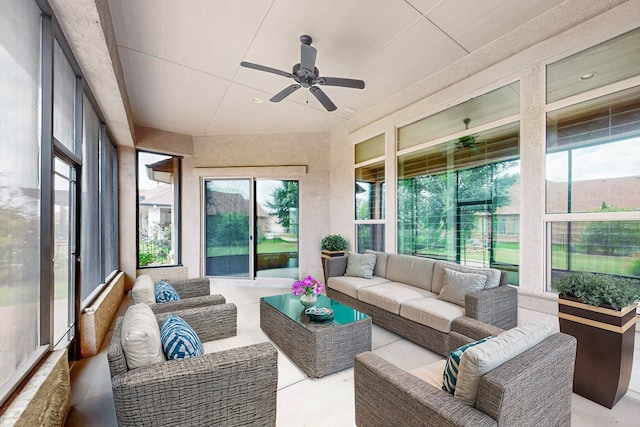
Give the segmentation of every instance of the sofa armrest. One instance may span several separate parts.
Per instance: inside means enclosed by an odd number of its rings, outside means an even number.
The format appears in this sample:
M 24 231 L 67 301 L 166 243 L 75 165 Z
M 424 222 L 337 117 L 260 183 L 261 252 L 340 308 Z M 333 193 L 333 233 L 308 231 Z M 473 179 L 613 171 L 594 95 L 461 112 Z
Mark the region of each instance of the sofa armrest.
M 218 294 L 214 295 L 210 295 L 181 299 L 177 301 L 172 301 L 164 303 L 148 304 L 149 306 L 155 314 L 168 313 L 193 308 L 204 307 L 214 305 L 225 304 L 227 300 L 221 295 Z
M 118 426 L 163 425 L 210 425 L 275 425 L 276 416 L 277 368 L 277 351 L 271 343 L 263 343 L 181 360 L 169 361 L 135 369 L 111 379 Z
M 180 280 L 164 280 L 172 285 L 179 295 L 181 299 L 210 295 L 210 282 L 208 277 L 201 277 L 199 278 L 195 278 Z
M 186 321 L 195 331 L 202 342 L 206 342 L 229 337 L 237 335 L 237 309 L 234 303 L 227 303 L 171 312 Z M 160 313 L 155 315 L 158 322 L 160 328 L 164 320 L 170 313 Z
M 460 347 L 467 344 L 487 337 L 492 335 L 496 335 L 504 331 L 503 329 L 487 324 L 466 316 L 464 316 L 454 320 L 449 335 L 448 346 L 449 344 L 449 353 Z
M 354 367 L 355 397 L 355 408 L 356 424 L 360 426 L 385 427 L 390 425 L 417 426 L 496 426 L 496 421 L 474 408 L 454 399 L 452 395 L 434 387 L 370 352 L 365 352 L 356 356 Z
M 465 296 L 465 316 L 496 326 L 505 330 L 510 329 L 517 326 L 518 315 L 517 310 L 517 288 L 505 285 L 470 293 Z
M 333 257 L 325 258 L 325 274 L 327 278 L 337 276 L 343 276 L 346 272 L 348 256 L 339 256 L 337 257 Z

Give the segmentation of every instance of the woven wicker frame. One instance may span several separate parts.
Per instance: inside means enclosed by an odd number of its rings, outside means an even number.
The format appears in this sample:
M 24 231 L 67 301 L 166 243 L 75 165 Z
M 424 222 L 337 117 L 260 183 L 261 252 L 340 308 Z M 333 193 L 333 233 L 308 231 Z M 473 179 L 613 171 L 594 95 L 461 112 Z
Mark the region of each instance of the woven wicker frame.
M 478 399 L 474 407 L 454 399 L 452 395 L 425 382 L 370 352 L 357 355 L 354 368 L 356 424 L 361 427 L 385 427 L 390 425 L 443 427 L 460 426 L 517 426 L 521 427 L 554 426 L 571 426 L 571 402 L 576 340 L 568 334 L 556 333 L 532 348 L 517 356 L 483 376 L 479 384 Z M 458 330 L 463 330 L 474 322 L 458 325 Z M 487 330 L 474 333 L 482 336 Z
M 337 325 L 333 323 L 321 324 L 310 323 L 303 325 L 297 323 L 268 303 L 260 299 L 260 327 L 279 348 L 311 378 L 318 378 L 353 366 L 355 354 L 371 350 L 371 318 L 362 319 L 345 325 Z
M 107 355 L 111 377 L 116 416 L 119 426 L 244 426 L 275 426 L 277 402 L 277 349 L 270 343 L 262 343 L 203 355 L 187 359 L 162 362 L 150 366 L 128 370 L 121 343 L 122 318 L 118 318 Z M 218 304 L 207 307 L 201 307 L 173 312 L 191 325 L 203 342 L 236 335 L 237 310 L 234 304 Z M 160 313 L 155 315 L 159 325 L 169 313 Z
M 378 307 L 361 301 L 327 286 L 326 291 L 328 297 L 369 315 L 374 323 L 443 356 L 449 354 L 449 334 L 434 329 Z M 498 287 L 470 293 L 465 296 L 465 316 L 502 329 L 509 329 L 517 326 L 517 289 L 507 285 L 507 273 L 502 271 L 500 283 Z M 325 272 L 327 277 L 340 276 L 344 275 L 347 265 L 347 256 L 330 258 L 325 260 Z

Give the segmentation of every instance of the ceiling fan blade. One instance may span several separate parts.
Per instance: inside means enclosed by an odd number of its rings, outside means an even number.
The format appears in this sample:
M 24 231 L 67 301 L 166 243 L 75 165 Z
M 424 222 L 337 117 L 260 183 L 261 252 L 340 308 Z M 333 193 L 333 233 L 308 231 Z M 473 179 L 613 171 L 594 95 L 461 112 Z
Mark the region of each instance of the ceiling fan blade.
M 301 59 L 300 68 L 308 70 L 314 72 L 317 53 L 317 50 L 313 47 L 307 44 L 301 44 Z
M 284 77 L 293 78 L 293 76 L 291 73 L 280 70 L 273 68 L 261 65 L 243 61 L 243 62 L 240 63 L 241 66 L 271 73 L 279 75 Z
M 349 88 L 364 89 L 365 85 L 365 82 L 361 80 L 343 78 L 329 77 L 320 77 L 315 81 L 321 85 L 334 86 L 347 87 Z
M 322 89 L 316 86 L 311 86 L 309 89 L 311 92 L 325 108 L 328 111 L 334 111 L 338 108 L 336 106 L 322 90 Z
M 287 87 L 275 95 L 269 100 L 272 102 L 279 102 L 300 88 L 302 86 L 299 84 L 294 84 Z

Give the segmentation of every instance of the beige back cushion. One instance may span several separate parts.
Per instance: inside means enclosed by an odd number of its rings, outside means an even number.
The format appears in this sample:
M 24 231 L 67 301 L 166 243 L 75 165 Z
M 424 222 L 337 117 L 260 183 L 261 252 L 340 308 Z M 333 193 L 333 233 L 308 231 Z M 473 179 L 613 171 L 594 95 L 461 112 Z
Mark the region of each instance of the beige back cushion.
M 141 303 L 130 306 L 127 310 L 123 320 L 121 332 L 121 344 L 129 370 L 165 361 L 166 359 L 162 346 L 158 323 L 154 314 L 147 304 Z
M 373 274 L 375 276 L 386 278 L 386 271 L 388 258 L 388 254 L 384 252 L 380 252 L 371 250 L 365 250 L 365 254 L 376 254 L 376 261 Z
M 536 345 L 551 335 L 554 329 L 552 322 L 534 321 L 519 327 L 508 330 L 489 340 L 468 349 L 463 353 L 460 362 L 454 398 L 470 405 L 474 406 L 477 396 L 479 383 L 483 375 L 498 367 L 504 363 Z
M 487 289 L 499 286 L 500 283 L 501 271 L 497 269 L 489 268 L 480 268 L 464 266 L 459 264 L 441 261 L 435 261 L 433 273 L 432 292 L 439 294 L 444 286 L 445 276 L 445 268 L 464 273 L 482 274 L 488 277 L 483 288 Z
M 156 303 L 155 294 L 155 284 L 151 276 L 147 275 L 141 275 L 136 278 L 131 293 L 134 305 L 135 304 L 143 303 L 150 304 Z
M 435 261 L 431 259 L 407 255 L 389 254 L 388 257 L 386 272 L 386 278 L 393 282 L 398 282 L 411 285 L 417 287 L 430 291 L 432 290 L 431 284 L 432 282 Z

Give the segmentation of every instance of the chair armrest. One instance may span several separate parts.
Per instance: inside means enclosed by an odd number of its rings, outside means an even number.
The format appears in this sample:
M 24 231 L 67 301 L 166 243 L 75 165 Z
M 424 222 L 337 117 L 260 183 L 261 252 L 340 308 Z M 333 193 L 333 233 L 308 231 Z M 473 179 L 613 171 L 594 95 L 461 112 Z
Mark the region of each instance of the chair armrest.
M 479 384 L 476 408 L 495 418 L 500 425 L 512 426 L 537 425 L 571 426 L 571 408 L 576 348 L 576 339 L 572 336 L 557 332 L 532 348 L 517 356 L 483 376 Z
M 510 329 L 517 326 L 518 315 L 517 310 L 517 289 L 510 286 L 505 285 L 470 293 L 465 296 L 465 316 L 496 326 L 505 330 Z
M 202 307 L 212 305 L 224 304 L 226 301 L 224 297 L 218 293 L 214 295 L 210 295 L 181 299 L 177 301 L 172 301 L 164 303 L 148 304 L 154 313 L 154 314 L 167 313 L 194 308 Z
M 206 342 L 229 337 L 237 335 L 237 309 L 234 303 L 227 303 L 172 312 L 186 321 L 195 331 L 202 342 Z M 158 322 L 160 328 L 164 320 L 170 313 L 160 313 L 155 316 Z
M 194 297 L 210 295 L 210 283 L 209 278 L 203 277 L 199 278 L 195 278 L 180 280 L 165 280 L 171 284 L 180 296 L 181 299 L 192 298 Z
M 496 421 L 480 411 L 455 399 L 448 393 L 436 388 L 370 352 L 365 352 L 355 356 L 354 372 L 355 394 L 355 413 L 357 425 L 370 427 L 397 425 L 410 427 L 427 425 L 431 427 L 449 426 L 497 426 Z
M 339 256 L 337 257 L 330 257 L 325 259 L 326 277 L 343 276 L 346 272 L 348 256 Z
M 490 325 L 469 317 L 464 316 L 454 320 L 449 335 L 449 353 L 460 347 L 467 344 L 487 337 L 492 335 L 496 335 L 504 331 L 503 329 Z
M 277 351 L 271 343 L 261 343 L 186 359 L 163 362 L 146 367 L 138 368 L 112 378 L 112 389 L 119 427 L 147 425 L 275 425 L 276 416 L 277 368 Z

